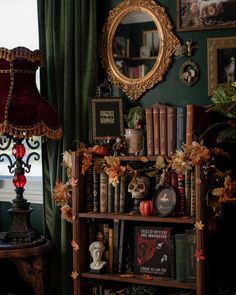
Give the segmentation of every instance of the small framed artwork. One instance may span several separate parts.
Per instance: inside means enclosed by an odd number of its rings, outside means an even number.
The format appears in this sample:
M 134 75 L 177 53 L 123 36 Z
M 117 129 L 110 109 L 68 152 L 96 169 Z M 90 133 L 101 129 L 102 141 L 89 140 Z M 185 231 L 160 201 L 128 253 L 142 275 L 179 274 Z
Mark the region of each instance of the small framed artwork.
M 190 86 L 191 86 L 196 83 L 199 77 L 199 68 L 197 64 L 194 61 L 190 60 L 186 60 L 188 61 L 184 62 L 180 68 L 179 75 L 180 79 L 185 85 Z
M 92 97 L 91 100 L 91 111 L 92 115 L 91 122 L 92 120 L 91 141 L 101 140 L 114 139 L 120 136 L 123 136 L 124 132 L 123 108 L 122 102 L 122 98 L 116 97 Z
M 143 46 L 150 49 L 150 56 L 157 56 L 159 51 L 159 43 L 160 41 L 159 34 L 158 30 L 146 30 L 148 31 L 143 31 Z
M 162 186 L 154 193 L 153 200 L 153 204 L 154 212 L 159 216 L 163 217 L 167 216 L 171 216 L 173 214 L 176 204 L 176 194 L 174 189 L 170 186 Z
M 230 83 L 236 80 L 236 36 L 231 37 L 211 38 L 207 39 L 208 55 L 208 94 L 209 96 L 213 95 L 215 89 L 219 87 Z
M 236 0 L 213 0 L 209 1 L 201 0 L 195 1 L 177 0 L 177 31 L 190 31 L 211 29 L 236 28 Z

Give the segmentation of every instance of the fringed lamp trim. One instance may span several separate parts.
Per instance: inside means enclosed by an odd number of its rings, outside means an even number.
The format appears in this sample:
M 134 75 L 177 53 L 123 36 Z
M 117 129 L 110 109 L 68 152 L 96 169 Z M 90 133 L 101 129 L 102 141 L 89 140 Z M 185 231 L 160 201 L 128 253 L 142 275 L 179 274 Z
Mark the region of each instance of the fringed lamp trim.
M 43 55 L 42 51 L 37 49 L 37 50 L 32 51 L 29 49 L 25 47 L 18 47 L 11 49 L 12 50 L 2 47 L 0 49 L 0 59 L 4 59 L 8 61 L 12 61 L 16 59 L 24 59 L 28 61 L 34 62 L 38 62 L 41 66 L 43 63 Z
M 62 137 L 62 129 L 63 128 L 59 127 L 56 129 L 52 129 L 48 127 L 45 123 L 41 122 L 36 125 L 25 127 L 24 126 L 20 127 L 14 126 L 8 123 L 9 122 L 5 122 L 1 124 L 0 125 L 0 135 L 7 135 L 18 138 L 29 138 L 33 136 L 41 136 L 49 139 L 58 140 Z

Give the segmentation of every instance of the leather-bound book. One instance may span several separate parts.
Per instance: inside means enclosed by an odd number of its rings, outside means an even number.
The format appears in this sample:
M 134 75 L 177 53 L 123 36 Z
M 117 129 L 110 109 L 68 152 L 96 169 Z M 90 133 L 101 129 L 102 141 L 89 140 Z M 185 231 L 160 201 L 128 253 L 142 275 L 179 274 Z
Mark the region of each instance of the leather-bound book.
M 145 108 L 146 120 L 146 138 L 147 152 L 147 156 L 153 156 L 154 154 L 153 136 L 153 112 L 152 107 L 147 107 Z
M 160 126 L 160 155 L 165 156 L 167 156 L 167 107 L 164 105 L 160 105 L 159 108 Z
M 167 156 L 169 156 L 169 157 L 175 152 L 176 148 L 176 132 L 177 134 L 176 125 L 176 107 L 172 106 L 167 106 Z

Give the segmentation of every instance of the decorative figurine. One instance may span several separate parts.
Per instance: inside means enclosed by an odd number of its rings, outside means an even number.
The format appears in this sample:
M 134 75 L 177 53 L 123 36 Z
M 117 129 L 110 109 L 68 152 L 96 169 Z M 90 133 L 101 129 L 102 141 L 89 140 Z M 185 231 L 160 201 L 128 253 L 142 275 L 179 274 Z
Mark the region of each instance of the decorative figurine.
M 90 264 L 90 271 L 93 272 L 99 273 L 103 271 L 106 265 L 106 261 L 102 261 L 102 256 L 105 249 L 104 243 L 100 241 L 96 241 L 92 243 L 91 243 L 89 247 L 89 249 L 91 256 L 93 260 Z
M 150 181 L 148 177 L 144 176 L 140 176 L 138 177 L 134 177 L 131 181 L 128 186 L 128 193 L 129 191 L 132 195 L 133 200 L 134 198 L 134 205 L 132 210 L 131 213 L 138 214 L 140 214 L 140 207 L 139 209 L 140 203 L 141 201 L 148 192 L 150 188 Z

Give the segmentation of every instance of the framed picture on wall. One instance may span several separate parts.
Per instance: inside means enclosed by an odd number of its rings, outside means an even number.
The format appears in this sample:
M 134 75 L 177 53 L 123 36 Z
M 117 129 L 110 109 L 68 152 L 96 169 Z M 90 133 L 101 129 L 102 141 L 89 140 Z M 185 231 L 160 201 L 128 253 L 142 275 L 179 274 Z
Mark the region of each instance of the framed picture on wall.
M 228 84 L 236 80 L 236 37 L 235 36 L 231 37 L 211 38 L 207 39 L 208 53 L 208 94 L 209 96 L 213 95 L 215 89 L 220 86 Z
M 112 139 L 114 139 L 124 134 L 124 128 L 123 111 L 122 98 L 116 97 L 92 97 L 91 100 L 91 112 L 92 116 L 91 117 L 91 140 L 94 141 Z
M 177 31 L 185 31 L 204 30 L 209 29 L 236 28 L 236 0 L 213 0 L 209 1 L 201 0 L 195 1 L 177 0 Z

